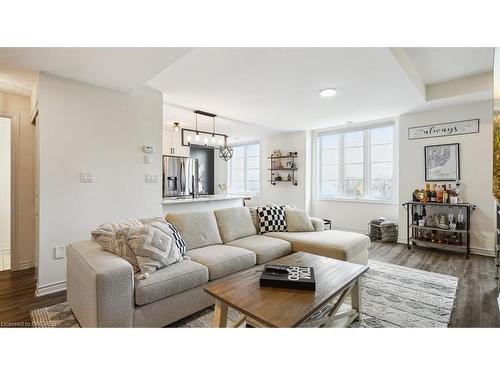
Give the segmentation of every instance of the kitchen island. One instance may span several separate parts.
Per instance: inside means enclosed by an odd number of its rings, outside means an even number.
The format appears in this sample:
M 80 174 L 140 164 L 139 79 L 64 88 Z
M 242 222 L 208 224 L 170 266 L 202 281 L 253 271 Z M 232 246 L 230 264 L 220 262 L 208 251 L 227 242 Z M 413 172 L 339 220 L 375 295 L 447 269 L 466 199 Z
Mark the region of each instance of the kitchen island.
M 163 216 L 168 213 L 192 211 L 199 211 L 233 207 L 239 207 L 244 206 L 244 201 L 250 199 L 250 197 L 238 195 L 199 195 L 198 197 L 192 198 L 191 196 L 181 197 L 173 197 L 163 198 L 162 202 L 163 206 Z

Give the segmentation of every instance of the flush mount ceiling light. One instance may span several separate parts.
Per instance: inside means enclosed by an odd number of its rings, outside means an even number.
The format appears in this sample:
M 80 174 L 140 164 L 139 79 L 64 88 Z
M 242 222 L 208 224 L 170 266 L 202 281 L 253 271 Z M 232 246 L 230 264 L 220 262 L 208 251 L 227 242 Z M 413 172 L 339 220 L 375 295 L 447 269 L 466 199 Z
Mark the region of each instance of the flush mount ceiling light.
M 333 88 L 327 88 L 320 91 L 320 95 L 323 97 L 332 97 L 336 95 L 337 94 L 337 90 Z

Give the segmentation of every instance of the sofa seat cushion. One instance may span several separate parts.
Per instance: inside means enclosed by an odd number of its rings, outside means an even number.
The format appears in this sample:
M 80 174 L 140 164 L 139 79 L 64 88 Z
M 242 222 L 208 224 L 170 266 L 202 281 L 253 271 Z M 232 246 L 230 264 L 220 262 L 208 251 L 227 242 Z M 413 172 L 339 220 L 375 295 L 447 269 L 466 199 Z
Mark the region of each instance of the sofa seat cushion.
M 361 234 L 352 232 L 335 230 L 328 230 L 320 232 L 270 232 L 263 235 L 285 240 L 291 242 L 292 246 L 292 250 L 296 252 L 301 251 L 332 258 L 362 264 L 367 264 L 368 252 L 370 241 L 368 236 Z
M 188 251 L 186 255 L 190 257 L 193 261 L 197 262 L 207 267 L 209 272 L 209 279 L 214 280 L 232 273 L 246 269 L 256 264 L 256 254 L 252 251 L 237 247 L 224 245 L 214 245 Z
M 135 278 L 135 301 L 136 305 L 143 305 L 151 303 L 170 296 L 204 284 L 208 281 L 209 275 L 207 267 L 193 261 L 185 260 L 178 263 L 173 264 L 159 270 L 151 274 L 149 278 L 140 280 Z
M 291 243 L 281 239 L 268 236 L 256 235 L 252 235 L 227 243 L 227 245 L 234 246 L 250 250 L 256 254 L 256 258 L 257 264 L 263 264 L 288 254 L 291 252 Z

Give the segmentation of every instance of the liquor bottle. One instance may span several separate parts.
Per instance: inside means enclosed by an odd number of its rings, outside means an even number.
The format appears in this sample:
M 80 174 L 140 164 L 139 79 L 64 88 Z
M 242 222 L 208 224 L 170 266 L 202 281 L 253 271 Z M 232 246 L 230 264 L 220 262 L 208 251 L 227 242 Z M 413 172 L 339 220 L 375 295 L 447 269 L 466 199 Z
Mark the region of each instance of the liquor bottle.
M 440 186 L 438 185 L 436 188 L 436 202 L 439 203 L 443 203 L 443 192 Z
M 428 183 L 425 184 L 424 195 L 424 202 L 426 202 L 426 203 L 430 201 L 430 188 Z
M 447 202 L 448 200 L 448 191 L 446 189 L 446 184 L 443 184 L 442 187 L 442 200 L 443 202 L 441 203 L 449 203 Z
M 431 184 L 430 193 L 430 202 L 436 202 L 435 185 L 434 183 L 432 186 Z

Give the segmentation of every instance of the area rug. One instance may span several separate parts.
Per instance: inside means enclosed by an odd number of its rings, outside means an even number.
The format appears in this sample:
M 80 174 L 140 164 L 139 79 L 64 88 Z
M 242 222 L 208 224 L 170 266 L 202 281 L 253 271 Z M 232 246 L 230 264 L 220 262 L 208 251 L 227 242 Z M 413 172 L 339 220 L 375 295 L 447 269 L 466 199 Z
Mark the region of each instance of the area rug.
M 362 277 L 362 290 L 363 312 L 361 321 L 350 323 L 350 328 L 380 328 L 387 327 L 416 328 L 447 327 L 451 317 L 458 285 L 458 278 L 452 276 L 436 273 L 374 261 L 369 261 L 370 268 Z M 31 316 L 33 327 L 79 327 L 78 323 L 66 302 L 48 307 L 31 311 Z M 213 308 L 208 308 L 170 325 L 168 327 L 202 328 L 211 326 L 213 314 Z M 323 320 L 329 306 L 327 305 L 312 317 L 311 321 L 303 325 L 306 327 L 318 327 Z M 234 311 L 229 311 L 229 320 L 236 320 L 238 314 Z

